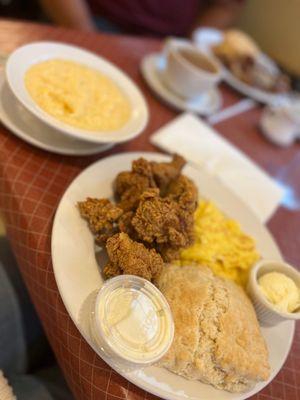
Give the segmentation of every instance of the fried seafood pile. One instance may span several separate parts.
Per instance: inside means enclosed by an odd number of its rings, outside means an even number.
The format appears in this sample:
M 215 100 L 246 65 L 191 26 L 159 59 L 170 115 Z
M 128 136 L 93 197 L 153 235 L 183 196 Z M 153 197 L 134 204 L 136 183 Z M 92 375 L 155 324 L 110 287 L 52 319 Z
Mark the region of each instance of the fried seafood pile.
M 123 274 L 132 274 L 140 276 L 151 281 L 155 280 L 161 273 L 164 263 L 178 258 L 180 250 L 192 244 L 194 240 L 194 212 L 197 206 L 198 194 L 197 189 L 192 181 L 181 173 L 185 161 L 180 155 L 175 155 L 170 163 L 150 162 L 142 158 L 133 161 L 131 171 L 124 171 L 118 174 L 114 182 L 114 188 L 115 204 L 108 199 L 102 199 L 88 198 L 84 201 L 78 203 L 79 210 L 82 217 L 86 219 L 98 245 L 106 246 L 109 261 L 104 268 L 104 273 L 107 278 Z

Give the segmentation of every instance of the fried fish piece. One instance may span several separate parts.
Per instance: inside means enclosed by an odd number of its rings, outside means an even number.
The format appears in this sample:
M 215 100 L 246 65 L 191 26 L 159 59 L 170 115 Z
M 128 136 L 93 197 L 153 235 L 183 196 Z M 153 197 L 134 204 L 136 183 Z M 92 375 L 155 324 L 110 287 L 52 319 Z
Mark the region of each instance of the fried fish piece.
M 153 175 L 157 186 L 159 187 L 161 195 L 164 196 L 167 188 L 172 181 L 177 179 L 187 161 L 181 156 L 175 153 L 171 162 L 151 162 L 151 166 Z
M 160 244 L 156 246 L 156 250 L 161 256 L 165 263 L 169 263 L 175 260 L 179 260 L 180 258 L 180 252 L 181 248 L 175 247 L 170 247 L 170 245 Z
M 182 209 L 192 212 L 196 211 L 198 200 L 198 190 L 193 181 L 184 175 L 180 174 L 178 178 L 170 183 L 167 189 L 166 193 L 166 197 L 170 198 L 178 203 Z
M 131 211 L 136 209 L 138 205 L 140 197 L 144 191 L 150 188 L 156 187 L 156 184 L 154 180 L 151 165 L 148 161 L 143 158 L 140 158 L 132 162 L 132 171 L 124 171 L 118 174 L 115 180 L 114 185 L 114 191 L 115 197 L 118 202 L 118 206 L 125 211 Z
M 140 240 L 150 243 L 154 245 L 164 244 L 174 248 L 182 248 L 191 244 L 193 236 L 193 214 L 181 209 L 178 203 L 171 199 L 160 197 L 158 189 L 152 189 L 143 193 L 138 207 L 132 220 L 132 224 Z
M 169 184 L 180 175 L 182 169 L 186 162 L 184 158 L 176 154 L 175 154 L 171 162 L 150 162 L 142 158 L 132 161 L 132 170 L 119 173 L 114 182 L 114 191 L 116 200 L 120 203 L 117 204 L 125 211 L 134 211 L 138 205 L 140 196 L 148 189 L 151 188 L 159 187 L 162 196 L 164 195 Z
M 104 268 L 104 274 L 108 277 L 124 274 L 129 274 L 136 275 L 151 281 L 158 278 L 163 268 L 164 263 L 160 255 L 153 249 L 147 249 L 143 244 L 133 241 L 126 233 L 122 232 L 111 237 L 107 240 L 106 247 L 109 259 L 108 263 Z
M 106 241 L 108 237 L 115 233 L 115 224 L 119 219 L 123 213 L 123 210 L 117 206 L 111 203 L 108 199 L 104 198 L 100 199 L 94 198 L 88 198 L 84 201 L 78 202 L 78 206 L 81 216 L 87 220 L 90 228 L 92 232 L 96 235 L 96 242 L 100 244 Z
M 122 216 L 120 218 L 118 223 L 118 227 L 120 231 L 120 232 L 124 232 L 128 234 L 131 238 L 134 238 L 136 235 L 136 233 L 132 225 L 132 218 L 133 218 L 135 214 L 134 211 L 126 211 L 128 212 L 124 212 Z
M 109 279 L 114 277 L 117 276 L 121 275 L 123 273 L 118 264 L 114 264 L 110 262 L 109 262 L 104 266 L 103 273 L 106 279 Z

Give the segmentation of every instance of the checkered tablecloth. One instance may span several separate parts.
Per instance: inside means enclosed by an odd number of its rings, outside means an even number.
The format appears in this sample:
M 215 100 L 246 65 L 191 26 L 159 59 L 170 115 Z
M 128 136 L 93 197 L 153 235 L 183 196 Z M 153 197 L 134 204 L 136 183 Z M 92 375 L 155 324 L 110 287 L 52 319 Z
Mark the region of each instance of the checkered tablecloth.
M 50 248 L 52 223 L 56 208 L 63 193 L 74 177 L 85 167 L 97 159 L 116 152 L 139 150 L 154 150 L 149 141 L 150 134 L 174 117 L 174 113 L 160 103 L 150 92 L 143 82 L 139 74 L 139 63 L 144 55 L 159 48 L 160 42 L 156 40 L 119 36 L 111 36 L 88 34 L 30 24 L 0 21 L 0 52 L 10 52 L 19 45 L 38 40 L 56 40 L 75 44 L 86 48 L 104 56 L 124 69 L 137 83 L 145 94 L 150 110 L 150 122 L 145 132 L 132 142 L 119 146 L 104 154 L 86 158 L 58 156 L 37 149 L 21 141 L 0 125 L 0 208 L 5 220 L 8 236 L 18 261 L 20 269 L 54 352 L 70 387 L 76 399 L 114 400 L 119 399 L 138 400 L 155 398 L 127 381 L 112 370 L 98 357 L 81 336 L 68 315 L 59 294 L 52 269 Z M 256 128 L 261 111 L 256 109 L 219 124 L 217 128 L 225 137 L 243 150 L 273 176 L 277 176 L 299 152 L 299 145 L 283 150 L 273 147 L 261 138 Z M 300 400 L 300 331 L 299 324 L 292 350 L 283 368 L 271 384 L 252 399 L 267 400 L 283 399 L 288 400 Z M 287 261 L 300 266 L 300 240 L 299 235 L 300 213 L 279 209 L 269 225 Z M 238 95 L 227 88 L 223 88 L 225 106 L 239 99 Z

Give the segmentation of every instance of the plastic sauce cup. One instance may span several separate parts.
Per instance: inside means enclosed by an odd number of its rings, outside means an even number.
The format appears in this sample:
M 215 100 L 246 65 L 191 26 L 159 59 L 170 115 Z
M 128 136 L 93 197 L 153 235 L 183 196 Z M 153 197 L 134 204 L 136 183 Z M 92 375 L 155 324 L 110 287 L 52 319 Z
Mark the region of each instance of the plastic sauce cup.
M 170 348 L 174 335 L 174 324 L 170 308 L 164 296 L 152 283 L 142 278 L 131 275 L 121 275 L 105 282 L 97 295 L 91 315 L 90 323 L 91 333 L 96 344 L 105 355 L 113 359 L 119 367 L 139 368 L 153 364 L 163 357 Z

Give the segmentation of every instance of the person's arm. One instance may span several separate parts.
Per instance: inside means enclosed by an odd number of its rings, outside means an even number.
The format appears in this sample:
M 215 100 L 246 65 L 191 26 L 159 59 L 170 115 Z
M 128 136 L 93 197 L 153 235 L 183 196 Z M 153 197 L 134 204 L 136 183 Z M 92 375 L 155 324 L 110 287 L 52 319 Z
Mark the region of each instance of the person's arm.
M 213 2 L 209 6 L 205 8 L 197 20 L 193 27 L 193 30 L 201 26 L 211 27 L 219 29 L 225 29 L 230 27 L 238 16 L 241 11 L 244 2 L 240 0 L 221 0 Z
M 40 3 L 46 15 L 50 20 L 58 25 L 88 31 L 95 31 L 96 29 L 92 17 L 90 10 L 85 0 L 40 0 Z

